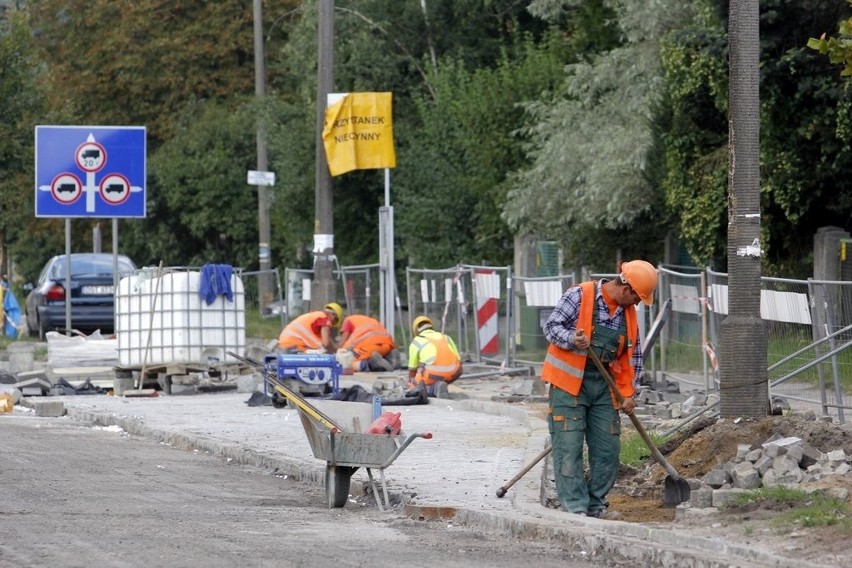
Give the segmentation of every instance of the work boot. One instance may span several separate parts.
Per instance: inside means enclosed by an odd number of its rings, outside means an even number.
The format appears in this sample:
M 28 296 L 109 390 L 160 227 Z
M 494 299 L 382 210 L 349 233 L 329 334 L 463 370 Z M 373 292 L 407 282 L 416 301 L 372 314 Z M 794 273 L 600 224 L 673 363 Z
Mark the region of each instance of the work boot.
M 393 371 L 393 367 L 390 362 L 385 359 L 377 352 L 373 352 L 370 356 L 368 362 L 369 367 L 371 371 L 378 372 L 389 372 Z
M 401 355 L 400 351 L 397 349 L 392 349 L 388 355 L 388 359 L 392 366 L 393 370 L 398 370 L 402 368 Z
M 605 520 L 618 520 L 623 516 L 617 511 L 613 511 L 606 509 L 597 509 L 588 511 L 587 516 Z
M 441 381 L 436 383 L 434 387 L 435 398 L 444 399 L 449 398 L 448 387 L 446 382 Z

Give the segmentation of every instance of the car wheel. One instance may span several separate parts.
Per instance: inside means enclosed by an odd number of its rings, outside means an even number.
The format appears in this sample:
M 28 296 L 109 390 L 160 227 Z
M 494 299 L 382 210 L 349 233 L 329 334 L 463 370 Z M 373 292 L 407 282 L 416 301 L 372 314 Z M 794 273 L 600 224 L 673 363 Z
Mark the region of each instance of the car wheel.
M 30 317 L 26 317 L 27 324 L 28 334 L 34 337 L 38 335 L 39 331 L 39 326 L 37 320 L 35 326 L 32 325 L 32 321 Z

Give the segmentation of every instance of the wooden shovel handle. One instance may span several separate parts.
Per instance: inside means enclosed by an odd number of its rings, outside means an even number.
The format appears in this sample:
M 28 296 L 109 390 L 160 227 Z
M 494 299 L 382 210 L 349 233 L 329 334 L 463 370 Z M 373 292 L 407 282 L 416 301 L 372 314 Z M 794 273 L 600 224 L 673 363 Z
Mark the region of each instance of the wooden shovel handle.
M 635 428 L 638 432 L 656 460 L 659 462 L 674 479 L 682 478 L 663 456 L 650 437 L 644 427 L 633 412 L 629 416 Z M 624 398 L 619 391 L 614 380 L 597 355 L 591 347 L 587 350 L 588 354 L 608 384 L 620 406 L 624 405 Z

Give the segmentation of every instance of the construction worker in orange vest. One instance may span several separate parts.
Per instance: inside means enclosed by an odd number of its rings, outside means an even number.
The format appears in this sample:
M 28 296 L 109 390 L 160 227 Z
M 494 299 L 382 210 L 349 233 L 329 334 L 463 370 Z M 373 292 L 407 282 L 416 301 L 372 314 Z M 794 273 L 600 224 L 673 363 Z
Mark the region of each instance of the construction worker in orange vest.
M 304 352 L 310 350 L 324 349 L 328 353 L 336 353 L 335 338 L 336 330 L 340 328 L 343 320 L 343 308 L 338 304 L 333 302 L 325 305 L 322 311 L 309 312 L 297 317 L 285 326 L 279 336 L 278 343 L 279 350 L 290 352 Z
M 353 352 L 355 359 L 353 365 L 355 371 L 391 372 L 394 368 L 393 364 L 389 359 L 396 346 L 393 338 L 380 321 L 365 315 L 354 314 L 345 318 L 341 327 L 339 343 L 342 349 L 347 349 Z
M 635 409 L 634 388 L 643 370 L 641 347 L 638 340 L 638 326 L 635 305 L 641 302 L 651 306 L 658 279 L 657 272 L 651 264 L 641 259 L 622 263 L 620 274 L 615 279 L 586 282 L 570 287 L 561 297 L 543 327 L 544 334 L 550 343 L 542 370 L 542 379 L 550 384 L 548 425 L 551 437 L 553 465 L 557 492 L 561 505 L 567 512 L 601 518 L 614 518 L 616 514 L 607 512 L 608 504 L 606 497 L 615 482 L 619 466 L 620 442 L 620 421 L 617 402 L 607 383 L 587 353 L 592 348 L 609 370 L 624 401 L 621 411 L 631 415 Z M 584 442 L 588 449 L 589 478 L 585 479 L 583 457 Z
M 429 317 L 422 315 L 415 318 L 412 327 L 414 336 L 409 347 L 409 359 L 408 363 L 409 381 L 411 388 L 425 387 L 426 391 L 429 396 L 442 398 L 447 392 L 446 386 L 459 378 L 463 371 L 459 354 L 455 343 L 451 337 L 435 330 L 432 321 Z

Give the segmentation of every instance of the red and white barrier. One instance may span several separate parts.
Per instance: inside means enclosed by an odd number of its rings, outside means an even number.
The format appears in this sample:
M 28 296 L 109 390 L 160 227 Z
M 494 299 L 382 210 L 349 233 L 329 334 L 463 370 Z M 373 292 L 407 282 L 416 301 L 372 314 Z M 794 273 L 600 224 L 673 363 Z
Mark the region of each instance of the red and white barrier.
M 492 270 L 475 269 L 475 283 L 477 310 L 478 332 L 478 338 L 480 354 L 484 356 L 493 356 L 498 354 L 499 350 L 498 321 L 498 300 L 500 296 L 500 276 Z

